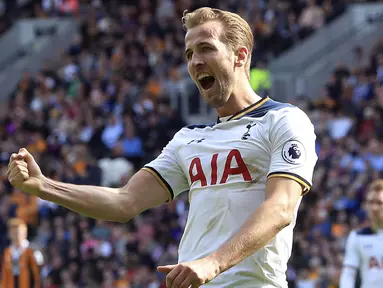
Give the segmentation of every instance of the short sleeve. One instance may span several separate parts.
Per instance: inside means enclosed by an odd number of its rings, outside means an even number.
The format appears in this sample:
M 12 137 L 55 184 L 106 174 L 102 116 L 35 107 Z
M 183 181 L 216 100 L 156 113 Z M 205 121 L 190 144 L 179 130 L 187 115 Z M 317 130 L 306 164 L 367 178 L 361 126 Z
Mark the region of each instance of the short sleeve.
M 358 269 L 360 265 L 360 261 L 356 240 L 357 235 L 355 231 L 352 231 L 349 235 L 347 240 L 345 254 L 343 262 L 343 265 L 357 269 Z
M 316 154 L 315 145 L 316 136 L 314 132 L 314 127 L 306 114 L 296 107 L 288 108 L 278 112 L 274 117 L 272 126 L 270 130 L 269 138 L 271 147 L 271 160 L 267 178 L 280 177 L 284 177 L 292 179 L 301 184 L 303 188 L 303 194 L 307 193 L 311 188 L 314 168 L 318 158 Z
M 169 194 L 169 201 L 173 200 L 177 196 L 182 192 L 189 189 L 189 185 L 186 177 L 179 163 L 180 163 L 177 156 L 177 150 L 176 139 L 173 138 L 163 150 L 161 154 L 155 159 L 149 163 L 145 165 L 142 169 L 147 171 L 151 173 L 157 180 L 161 185 Z

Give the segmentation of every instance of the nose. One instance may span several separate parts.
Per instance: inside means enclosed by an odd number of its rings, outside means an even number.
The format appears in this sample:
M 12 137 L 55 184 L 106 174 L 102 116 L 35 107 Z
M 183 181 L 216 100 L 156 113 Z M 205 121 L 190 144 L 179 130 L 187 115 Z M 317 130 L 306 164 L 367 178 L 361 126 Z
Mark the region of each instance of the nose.
M 196 67 L 202 66 L 204 63 L 204 62 L 201 56 L 197 53 L 193 53 L 191 61 L 191 65 L 195 68 Z

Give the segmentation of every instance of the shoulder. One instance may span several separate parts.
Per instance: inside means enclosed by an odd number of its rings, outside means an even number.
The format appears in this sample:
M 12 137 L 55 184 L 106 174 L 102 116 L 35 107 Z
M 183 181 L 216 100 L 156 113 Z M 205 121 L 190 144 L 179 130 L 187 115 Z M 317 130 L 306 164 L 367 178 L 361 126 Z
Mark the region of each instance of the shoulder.
M 186 133 L 195 130 L 201 130 L 199 131 L 207 130 L 213 127 L 216 123 L 215 122 L 208 124 L 193 125 L 190 125 L 186 126 L 179 131 L 186 132 Z
M 265 116 L 263 121 L 265 125 L 266 129 L 269 133 L 270 140 L 274 139 L 274 140 L 282 138 L 290 139 L 291 137 L 296 138 L 294 137 L 313 139 L 315 138 L 314 126 L 308 116 L 303 110 L 298 107 L 291 104 L 283 103 L 272 101 L 271 106 L 274 107 L 269 110 Z M 307 136 L 311 135 L 311 137 Z
M 258 118 L 273 115 L 278 115 L 287 111 L 291 111 L 292 109 L 297 108 L 297 107 L 291 104 L 282 102 L 279 102 L 272 99 L 268 98 L 268 100 L 259 107 L 258 108 L 253 110 L 248 113 L 247 114 L 248 117 Z
M 351 230 L 348 237 L 348 241 L 351 242 L 357 241 L 358 238 L 362 238 L 365 236 L 371 236 L 375 235 L 375 233 L 373 229 L 369 226 L 365 227 L 358 229 Z
M 213 123 L 208 124 L 188 125 L 182 128 L 174 135 L 173 139 L 185 141 L 185 137 L 193 137 L 193 135 L 200 135 L 204 133 L 205 132 L 212 130 L 216 124 L 215 122 Z
M 210 123 L 212 124 L 200 125 L 189 125 L 185 126 L 175 133 L 173 137 L 167 145 L 167 149 L 176 150 L 186 143 L 184 142 L 188 140 L 186 139 L 192 139 L 196 137 L 203 137 L 204 133 L 212 128 L 216 123 Z
M 272 105 L 275 107 L 269 110 L 268 116 L 271 123 L 276 124 L 281 123 L 279 124 L 287 123 L 299 125 L 305 124 L 312 125 L 311 121 L 307 114 L 303 110 L 296 106 L 291 104 L 278 102 L 277 101 L 273 101 Z
M 373 229 L 369 226 L 368 227 L 364 227 L 360 229 L 352 231 L 355 233 L 355 236 L 362 236 L 375 235 L 375 233 Z
M 269 98 L 266 99 L 269 99 L 259 107 L 253 110 L 249 111 L 246 115 L 246 117 L 255 118 L 259 119 L 271 129 L 286 124 L 292 127 L 297 125 L 301 127 L 306 124 L 307 127 L 312 127 L 312 123 L 308 116 L 303 110 L 296 106 L 289 103 L 280 102 Z
M 43 262 L 43 255 L 41 251 L 40 250 L 29 247 L 26 250 L 26 251 L 28 255 L 32 259 L 39 265 L 41 265 Z

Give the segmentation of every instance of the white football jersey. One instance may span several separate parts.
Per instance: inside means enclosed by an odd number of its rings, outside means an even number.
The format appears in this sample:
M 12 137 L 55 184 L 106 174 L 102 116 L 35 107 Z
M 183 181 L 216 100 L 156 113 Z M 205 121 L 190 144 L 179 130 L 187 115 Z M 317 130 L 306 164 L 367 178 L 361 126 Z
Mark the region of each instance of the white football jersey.
M 383 287 L 383 230 L 377 231 L 373 230 L 369 227 L 354 231 L 351 232 L 347 240 L 344 262 L 344 266 L 348 266 L 360 271 L 360 274 L 362 283 L 361 288 L 374 288 Z
M 190 211 L 179 249 L 179 262 L 195 260 L 208 255 L 216 250 L 236 233 L 248 218 L 264 201 L 267 178 L 285 177 L 295 180 L 304 187 L 303 194 L 310 190 L 314 167 L 316 163 L 315 140 L 314 127 L 305 113 L 295 106 L 274 101 L 267 97 L 223 121 L 218 120 L 210 125 L 200 125 L 185 127 L 179 131 L 164 149 L 160 156 L 143 168 L 152 173 L 169 193 L 171 200 L 185 190 L 189 190 Z M 225 272 L 203 287 L 287 287 L 286 276 L 287 262 L 291 254 L 293 230 L 295 219 L 290 226 L 286 227 L 267 245 L 234 267 Z

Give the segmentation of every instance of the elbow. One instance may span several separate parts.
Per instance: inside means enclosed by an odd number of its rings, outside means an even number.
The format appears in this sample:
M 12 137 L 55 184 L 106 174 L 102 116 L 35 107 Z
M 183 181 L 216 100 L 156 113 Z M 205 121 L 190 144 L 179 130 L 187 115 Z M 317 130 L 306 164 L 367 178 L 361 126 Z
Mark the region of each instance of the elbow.
M 292 222 L 294 218 L 294 209 L 293 209 L 287 205 L 279 205 L 279 207 L 278 212 L 274 215 L 278 215 L 278 230 L 281 230 L 289 226 Z
M 293 215 L 287 214 L 289 215 L 281 215 L 280 220 L 281 218 L 280 223 L 280 230 L 281 230 L 289 226 L 293 220 Z
M 115 221 L 119 223 L 123 224 L 130 221 L 131 220 L 136 216 L 132 211 L 128 211 L 128 210 L 125 206 L 125 209 L 119 211 L 122 211 L 116 215 L 116 217 Z
M 118 215 L 114 221 L 119 223 L 123 224 L 128 222 L 134 218 L 134 216 L 133 216 L 128 213 L 123 213 L 125 214 Z
M 114 221 L 115 222 L 123 224 L 130 221 L 133 218 L 128 216 L 128 215 L 118 215 Z
M 116 222 L 122 224 L 124 224 L 130 221 L 132 219 L 130 218 L 120 218 L 115 221 Z
M 124 223 L 128 222 L 138 215 L 136 209 L 137 206 L 133 204 L 131 200 L 126 197 L 120 197 L 120 198 L 117 202 L 117 207 L 115 207 L 114 212 L 114 217 L 113 221 L 120 223 Z

